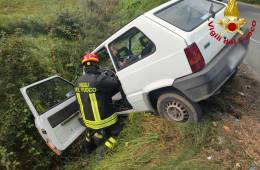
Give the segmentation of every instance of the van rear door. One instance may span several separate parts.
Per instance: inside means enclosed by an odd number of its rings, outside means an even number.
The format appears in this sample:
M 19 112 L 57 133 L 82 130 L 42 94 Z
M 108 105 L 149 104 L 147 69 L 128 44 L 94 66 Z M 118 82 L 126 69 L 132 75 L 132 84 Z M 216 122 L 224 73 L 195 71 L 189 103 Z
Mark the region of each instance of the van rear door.
M 232 39 L 236 33 L 227 33 L 222 35 L 220 40 L 217 34 L 221 35 L 220 34 L 224 29 L 219 25 L 219 21 L 225 18 L 224 15 L 225 5 L 224 3 L 211 0 L 180 0 L 162 8 L 152 13 L 161 20 L 159 22 L 166 26 L 173 31 L 179 35 L 184 38 L 188 45 L 189 45 L 195 42 L 199 48 L 207 65 L 218 53 L 225 45 L 224 43 L 224 37 L 228 39 Z M 211 36 L 209 32 L 214 31 L 217 38 Z M 208 26 L 210 25 L 214 26 L 212 30 L 209 29 L 213 27 Z M 148 17 L 152 15 L 147 14 Z

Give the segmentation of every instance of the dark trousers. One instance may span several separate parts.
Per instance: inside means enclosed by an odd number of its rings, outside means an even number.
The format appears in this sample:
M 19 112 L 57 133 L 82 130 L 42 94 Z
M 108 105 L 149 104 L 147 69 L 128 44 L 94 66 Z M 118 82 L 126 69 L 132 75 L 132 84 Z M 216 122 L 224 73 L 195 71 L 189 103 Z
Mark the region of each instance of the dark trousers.
M 113 125 L 110 126 L 102 129 L 97 130 L 87 129 L 87 133 L 86 140 L 87 142 L 92 143 L 96 146 L 104 145 L 110 149 L 112 149 L 114 146 L 116 142 L 115 138 L 118 136 L 122 129 L 122 126 L 119 118 L 118 122 Z

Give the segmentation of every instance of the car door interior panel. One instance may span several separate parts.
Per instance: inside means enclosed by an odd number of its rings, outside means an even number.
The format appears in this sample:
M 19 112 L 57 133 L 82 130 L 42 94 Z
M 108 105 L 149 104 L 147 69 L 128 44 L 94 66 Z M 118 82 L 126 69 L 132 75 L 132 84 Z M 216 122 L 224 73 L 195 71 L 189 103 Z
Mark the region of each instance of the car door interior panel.
M 66 120 L 79 111 L 79 108 L 77 103 L 76 101 L 72 103 L 59 111 L 53 115 L 49 117 L 48 116 L 48 120 L 52 128 L 54 128 Z

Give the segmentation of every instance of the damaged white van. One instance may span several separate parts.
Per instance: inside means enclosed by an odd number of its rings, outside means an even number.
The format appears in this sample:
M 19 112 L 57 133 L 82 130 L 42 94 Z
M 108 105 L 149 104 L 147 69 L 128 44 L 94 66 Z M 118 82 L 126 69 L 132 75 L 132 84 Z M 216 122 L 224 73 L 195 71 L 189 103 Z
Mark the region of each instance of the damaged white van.
M 157 113 L 166 118 L 179 122 L 194 121 L 198 121 L 201 113 L 198 102 L 207 99 L 220 89 L 227 80 L 235 73 L 247 52 L 249 42 L 232 45 L 226 45 L 211 37 L 209 32 L 208 25 L 209 21 L 217 21 L 224 18 L 224 11 L 226 4 L 218 1 L 208 0 L 172 0 L 140 16 L 125 26 L 97 47 L 93 52 L 97 54 L 106 64 L 109 60 L 108 68 L 114 70 L 122 86 L 121 95 L 117 96 L 113 99 L 123 107 L 119 107 L 118 113 L 139 112 L 147 111 Z M 73 84 L 58 76 L 54 76 L 20 89 L 27 103 L 35 118 L 35 124 L 44 139 L 53 151 L 59 154 L 69 146 L 85 129 L 78 120 L 80 116 L 76 100 L 73 91 Z M 229 39 L 235 38 L 241 35 L 234 33 L 224 35 Z M 221 32 L 221 27 L 216 24 L 215 27 L 216 32 Z

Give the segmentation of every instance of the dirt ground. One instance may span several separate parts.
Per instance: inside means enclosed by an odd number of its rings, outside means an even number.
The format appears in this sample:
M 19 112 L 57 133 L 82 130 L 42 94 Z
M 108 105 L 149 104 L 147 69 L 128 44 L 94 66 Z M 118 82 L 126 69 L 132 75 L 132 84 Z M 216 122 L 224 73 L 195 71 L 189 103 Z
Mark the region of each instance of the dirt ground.
M 252 72 L 246 65 L 242 65 L 238 72 L 236 76 L 228 82 L 221 91 L 221 93 L 213 97 L 207 101 L 202 103 L 202 107 L 208 115 L 212 117 L 212 123 L 215 128 L 217 128 L 219 133 L 226 134 L 229 136 L 234 138 L 234 146 L 236 145 L 235 142 L 239 143 L 241 147 L 239 148 L 234 147 L 235 152 L 229 153 L 229 150 L 223 151 L 223 150 L 219 153 L 214 152 L 219 159 L 224 163 L 230 164 L 227 159 L 227 156 L 231 157 L 237 161 L 237 169 L 247 169 L 254 166 L 260 167 L 260 83 L 255 80 Z M 242 152 L 248 159 L 252 161 L 249 163 L 239 159 L 242 154 L 243 155 Z M 220 136 L 219 142 L 224 141 Z M 214 107 L 210 107 L 213 105 Z

